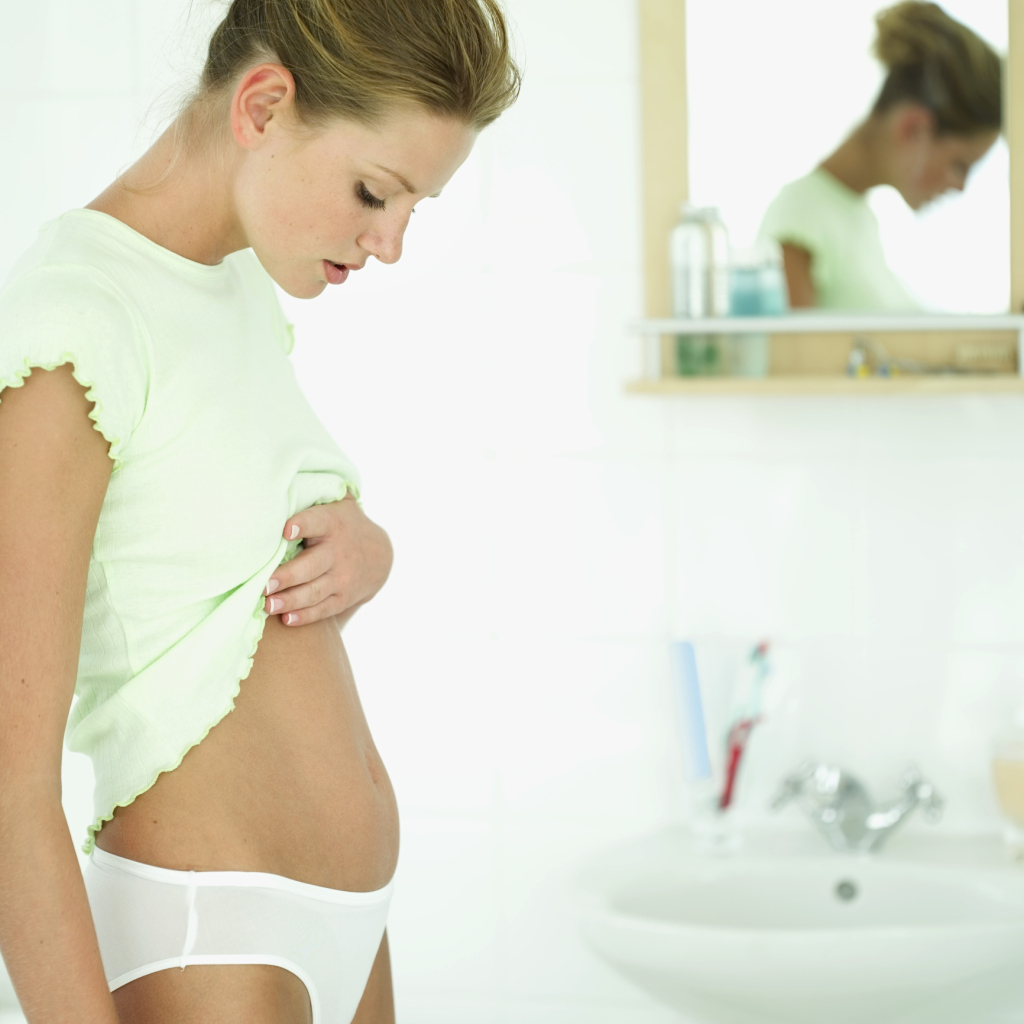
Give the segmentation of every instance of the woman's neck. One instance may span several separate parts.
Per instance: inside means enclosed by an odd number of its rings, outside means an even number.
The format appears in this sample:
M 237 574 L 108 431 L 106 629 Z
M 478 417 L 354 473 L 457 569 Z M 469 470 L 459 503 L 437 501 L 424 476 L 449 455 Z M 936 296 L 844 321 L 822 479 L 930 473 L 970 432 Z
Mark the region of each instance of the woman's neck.
M 820 166 L 853 192 L 862 195 L 872 188 L 887 183 L 880 155 L 879 126 L 869 119 L 858 127 Z
M 249 246 L 245 236 L 234 215 L 231 199 L 231 173 L 227 167 L 216 170 L 220 163 L 209 154 L 189 160 L 182 154 L 175 160 L 176 142 L 173 127 L 167 129 L 145 154 L 86 207 L 114 216 L 161 246 L 196 262 L 215 265 L 230 253 Z M 158 181 L 160 186 L 149 191 L 131 191 L 141 188 Z

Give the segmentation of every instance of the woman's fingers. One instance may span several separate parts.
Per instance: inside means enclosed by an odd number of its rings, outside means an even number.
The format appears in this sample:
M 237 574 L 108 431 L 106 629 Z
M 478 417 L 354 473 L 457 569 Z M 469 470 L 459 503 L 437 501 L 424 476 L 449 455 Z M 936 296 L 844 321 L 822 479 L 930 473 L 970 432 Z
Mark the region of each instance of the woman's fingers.
M 358 505 L 350 495 L 341 501 L 312 506 L 298 513 L 287 520 L 282 535 L 287 539 L 322 537 L 330 533 L 342 502 L 348 501 L 358 509 Z M 345 506 L 346 512 L 349 506 Z
M 330 579 L 324 575 L 310 582 L 291 588 L 280 596 L 275 595 L 267 599 L 268 610 L 269 614 L 279 614 L 283 623 L 290 626 L 307 624 L 328 616 L 334 615 L 344 610 L 343 603 L 333 591 Z
M 268 599 L 266 609 L 270 612 L 269 597 L 308 583 L 322 576 L 332 568 L 330 550 L 317 546 L 302 551 L 294 558 L 278 567 L 269 581 L 264 592 Z

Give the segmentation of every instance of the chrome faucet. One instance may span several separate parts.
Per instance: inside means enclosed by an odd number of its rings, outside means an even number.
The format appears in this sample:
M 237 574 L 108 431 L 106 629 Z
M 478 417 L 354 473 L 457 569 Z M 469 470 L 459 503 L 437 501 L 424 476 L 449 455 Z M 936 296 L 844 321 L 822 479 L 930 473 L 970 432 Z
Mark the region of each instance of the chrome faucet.
M 835 850 L 846 851 L 877 851 L 915 808 L 920 806 L 927 821 L 936 822 L 941 816 L 944 802 L 931 783 L 925 780 L 915 766 L 909 766 L 904 773 L 902 791 L 898 797 L 884 804 L 875 805 L 863 784 L 848 772 L 838 767 L 823 763 L 806 762 L 783 780 L 771 803 L 772 810 L 777 810 L 794 800 L 820 829 Z

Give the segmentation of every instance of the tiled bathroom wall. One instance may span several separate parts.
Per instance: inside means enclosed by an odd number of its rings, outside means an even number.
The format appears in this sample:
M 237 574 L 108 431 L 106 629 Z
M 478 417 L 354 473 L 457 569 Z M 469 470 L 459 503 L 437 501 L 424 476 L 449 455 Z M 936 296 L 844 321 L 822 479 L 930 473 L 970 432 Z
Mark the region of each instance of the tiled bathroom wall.
M 665 1024 L 673 1018 L 595 959 L 577 939 L 571 879 L 594 851 L 670 822 L 687 806 L 669 691 L 667 642 L 694 639 L 716 736 L 723 723 L 735 666 L 751 643 L 767 637 L 775 650 L 765 723 L 754 736 L 736 811 L 753 825 L 770 824 L 765 804 L 780 775 L 806 756 L 839 759 L 883 793 L 913 759 L 949 798 L 942 831 L 999 827 L 986 773 L 989 736 L 1024 704 L 1024 399 L 1017 397 L 666 399 L 625 396 L 622 383 L 638 370 L 638 348 L 622 326 L 641 311 L 635 17 L 632 0 L 509 0 L 526 77 L 521 102 L 489 131 L 441 198 L 420 203 L 399 265 L 371 266 L 316 301 L 282 300 L 296 327 L 295 366 L 316 407 L 363 472 L 366 509 L 391 531 L 398 557 L 389 587 L 345 630 L 364 704 L 402 805 L 403 845 L 391 930 L 399 1017 L 406 1024 Z M 44 0 L 32 5 L 2 2 L 0 50 L 18 82 L 9 109 L 0 268 L 7 268 L 43 220 L 89 201 L 146 143 L 142 124 L 153 124 L 197 48 L 171 41 L 203 36 L 223 6 L 203 0 Z M 67 811 L 77 833 L 88 818 L 88 765 L 66 761 Z M 791 810 L 777 824 L 805 828 Z

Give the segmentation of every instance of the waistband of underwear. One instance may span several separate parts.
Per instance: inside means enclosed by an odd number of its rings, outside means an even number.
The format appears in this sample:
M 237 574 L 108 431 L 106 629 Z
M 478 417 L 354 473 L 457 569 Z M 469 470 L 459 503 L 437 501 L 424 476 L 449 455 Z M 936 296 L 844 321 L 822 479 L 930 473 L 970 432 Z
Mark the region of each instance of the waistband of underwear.
M 318 886 L 271 873 L 244 871 L 194 871 L 169 869 L 124 858 L 94 847 L 90 855 L 91 862 L 100 870 L 126 873 L 157 882 L 185 887 L 192 886 L 202 887 L 206 886 L 263 888 L 280 890 L 319 901 L 352 906 L 370 906 L 389 900 L 394 886 L 393 879 L 380 889 L 368 892 L 354 892 Z

